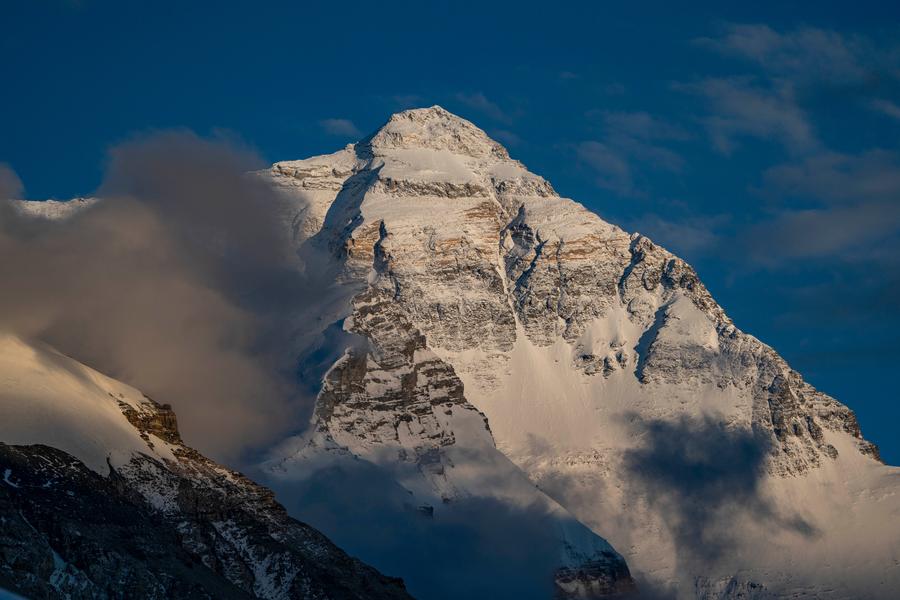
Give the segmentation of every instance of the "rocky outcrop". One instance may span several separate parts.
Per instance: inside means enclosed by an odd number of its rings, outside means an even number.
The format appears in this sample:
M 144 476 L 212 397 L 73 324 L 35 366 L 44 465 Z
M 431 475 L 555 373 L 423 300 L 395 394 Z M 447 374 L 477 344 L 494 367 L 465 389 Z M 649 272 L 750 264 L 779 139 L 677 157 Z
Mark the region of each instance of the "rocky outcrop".
M 121 464 L 108 463 L 109 475 L 104 477 L 65 452 L 43 445 L 13 446 L 0 443 L 0 521 L 0 586 L 29 597 L 62 598 L 334 598 L 409 598 L 401 580 L 386 577 L 340 550 L 318 531 L 289 517 L 270 491 L 235 472 L 213 462 L 181 442 L 173 411 L 146 398 L 138 407 L 112 398 L 148 443 L 165 444 L 174 458 L 169 460 L 138 454 Z
M 349 331 L 365 337 L 370 343 L 369 351 L 351 350 L 328 372 L 317 403 L 315 425 L 340 444 L 361 449 L 395 446 L 397 450 L 396 460 L 405 460 L 418 464 L 428 476 L 440 479 L 434 481 L 435 489 L 445 489 L 448 484 L 443 476 L 445 459 L 439 450 L 456 442 L 451 422 L 463 411 L 484 424 L 484 436 L 491 439 L 486 419 L 464 399 L 462 383 L 451 368 L 427 348 L 425 337 L 412 325 L 387 290 L 371 289 L 355 298 L 354 311 L 346 326 Z
M 620 597 L 639 597 L 638 591 L 624 562 L 616 555 L 601 556 L 585 563 L 578 568 L 563 567 L 556 572 L 554 581 L 556 590 L 556 599 L 586 599 Z
M 123 493 L 116 478 L 103 478 L 67 454 L 46 446 L 8 446 L 0 443 L 0 470 L 6 475 L 0 486 L 0 510 L 3 526 L 0 530 L 0 585 L 31 598 L 249 598 L 253 596 L 214 572 L 183 549 L 176 529 L 162 520 L 148 507 Z

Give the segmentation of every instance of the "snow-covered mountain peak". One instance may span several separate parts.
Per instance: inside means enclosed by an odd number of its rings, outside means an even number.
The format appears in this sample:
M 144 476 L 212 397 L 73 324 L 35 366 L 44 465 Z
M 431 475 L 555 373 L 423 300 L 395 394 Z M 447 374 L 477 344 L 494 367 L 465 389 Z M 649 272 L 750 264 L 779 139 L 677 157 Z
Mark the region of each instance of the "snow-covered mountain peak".
M 465 461 L 460 454 L 494 446 L 554 501 L 598 534 L 606 535 L 646 579 L 691 598 L 705 576 L 715 583 L 739 575 L 739 586 L 763 584 L 786 594 L 810 585 L 843 585 L 841 576 L 819 573 L 818 564 L 843 563 L 873 598 L 897 581 L 883 582 L 884 567 L 900 555 L 896 536 L 870 529 L 897 507 L 891 491 L 899 471 L 878 463 L 876 447 L 863 438 L 853 411 L 804 382 L 773 349 L 737 328 L 688 264 L 645 237 L 623 231 L 574 201 L 559 197 L 547 181 L 530 172 L 476 126 L 437 107 L 400 112 L 372 136 L 336 154 L 276 165 L 266 175 L 298 199 L 292 220 L 296 243 L 328 248 L 340 272 L 338 283 L 351 283 L 356 297 L 333 319 L 321 319 L 367 339 L 369 350 L 352 350 L 326 374 L 313 429 L 328 440 L 299 441 L 280 463 L 291 478 L 315 469 L 313 455 L 330 452 L 331 444 L 387 470 L 437 516 L 463 498 L 488 493 L 470 474 L 495 468 L 493 480 L 514 481 L 497 461 Z M 713 466 L 744 440 L 751 464 L 723 464 L 721 473 L 740 472 L 759 494 L 750 501 L 714 498 L 708 510 L 717 518 L 733 510 L 749 525 L 725 526 L 711 518 L 700 534 L 740 538 L 735 555 L 757 557 L 710 562 L 678 526 L 693 518 L 688 508 L 668 506 L 684 491 L 645 476 L 659 453 L 668 456 L 671 444 L 685 443 L 683 468 L 691 472 L 696 443 Z M 852 495 L 872 489 L 872 502 L 839 501 L 827 506 L 814 502 L 830 485 Z M 787 569 L 785 556 L 815 557 Z
M 445 150 L 456 154 L 479 158 L 492 157 L 506 160 L 509 156 L 507 150 L 501 145 L 488 137 L 486 133 L 467 120 L 453 114 L 438 105 L 432 107 L 407 110 L 392 115 L 385 125 L 364 142 L 377 154 L 381 151 L 396 149 L 418 149 Z

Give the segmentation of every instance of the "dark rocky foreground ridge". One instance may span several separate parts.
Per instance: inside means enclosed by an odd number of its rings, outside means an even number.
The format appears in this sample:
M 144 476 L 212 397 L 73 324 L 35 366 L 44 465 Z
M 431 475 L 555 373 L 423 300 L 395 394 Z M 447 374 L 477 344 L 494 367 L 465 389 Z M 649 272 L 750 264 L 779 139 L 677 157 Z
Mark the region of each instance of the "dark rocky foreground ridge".
M 145 455 L 135 456 L 104 478 L 71 455 L 44 445 L 0 445 L 0 587 L 30 598 L 232 598 L 410 599 L 401 579 L 388 577 L 342 551 L 316 530 L 288 516 L 270 491 L 207 459 L 181 442 L 172 410 L 148 400 L 138 409 L 120 402 L 124 414 L 146 439 L 166 442 L 177 460 L 161 461 Z

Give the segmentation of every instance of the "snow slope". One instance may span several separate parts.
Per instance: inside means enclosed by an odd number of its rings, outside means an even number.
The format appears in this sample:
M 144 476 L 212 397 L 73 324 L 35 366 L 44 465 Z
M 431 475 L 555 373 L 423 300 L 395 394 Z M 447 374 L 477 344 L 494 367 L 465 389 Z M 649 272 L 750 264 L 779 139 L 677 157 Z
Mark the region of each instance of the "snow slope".
M 150 405 L 143 395 L 131 387 L 109 378 L 41 344 L 29 344 L 10 334 L 1 334 L 0 339 L 0 441 L 12 445 L 48 444 L 76 457 L 91 469 L 104 476 L 110 472 L 110 465 L 117 467 L 128 463 L 133 456 L 146 454 L 158 459 L 175 460 L 168 443 L 151 434 L 146 441 L 124 415 L 120 405 L 139 411 Z
M 21 214 L 27 216 L 35 218 L 41 218 L 53 220 L 63 220 L 82 210 L 86 209 L 98 202 L 98 198 L 73 198 L 75 199 L 61 201 L 55 200 L 36 201 L 18 200 L 12 200 L 13 207 Z

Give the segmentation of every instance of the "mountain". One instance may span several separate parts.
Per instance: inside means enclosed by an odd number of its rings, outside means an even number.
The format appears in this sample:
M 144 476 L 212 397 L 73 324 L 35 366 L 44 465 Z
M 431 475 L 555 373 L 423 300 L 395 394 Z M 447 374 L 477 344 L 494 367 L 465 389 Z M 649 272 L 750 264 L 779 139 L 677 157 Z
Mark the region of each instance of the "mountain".
M 734 325 L 689 265 L 640 234 L 630 234 L 556 193 L 548 182 L 530 172 L 476 126 L 437 107 L 396 113 L 377 133 L 332 155 L 278 163 L 263 174 L 293 202 L 285 217 L 301 256 L 328 257 L 334 282 L 330 305 L 313 310 L 302 365 L 329 356 L 308 379 L 315 385 L 323 380 L 309 434 L 288 441 L 262 469 L 268 483 L 286 499 L 311 497 L 301 484 L 346 475 L 361 460 L 395 483 L 434 520 L 453 520 L 453 508 L 472 498 L 493 498 L 508 507 L 544 504 L 565 523 L 553 533 L 565 548 L 576 548 L 566 535 L 572 516 L 621 551 L 644 593 L 709 598 L 766 597 L 885 598 L 900 590 L 900 469 L 881 464 L 875 446 L 863 438 L 852 410 L 810 386 L 775 351 Z M 336 524 L 356 509 L 332 504 L 313 518 L 324 530 L 377 565 L 397 564 L 384 557 L 393 549 Z M 564 555 L 557 588 L 567 589 L 566 573 L 579 562 Z M 400 570 L 414 589 L 417 578 Z
M 109 378 L 45 346 L 5 334 L 0 337 L 0 441 L 0 587 L 31 598 L 409 598 L 401 580 L 386 577 L 340 550 L 318 531 L 289 517 L 270 492 L 239 474 L 209 460 L 182 442 L 171 407 L 154 402 L 133 388 Z
M 98 203 L 98 198 L 74 198 L 72 199 L 63 201 L 53 200 L 35 201 L 19 200 L 11 200 L 12 206 L 21 214 L 33 218 L 38 218 L 54 220 L 63 220 Z
M 253 175 L 271 183 L 283 199 L 282 213 L 313 296 L 284 326 L 295 332 L 298 382 L 318 397 L 307 430 L 280 442 L 249 476 L 271 488 L 290 515 L 313 525 L 346 550 L 382 571 L 399 574 L 416 597 L 583 598 L 637 595 L 650 598 L 894 598 L 900 584 L 900 470 L 881 463 L 876 446 L 864 439 L 852 410 L 807 384 L 773 349 L 737 328 L 688 264 L 640 234 L 629 234 L 571 200 L 560 197 L 546 180 L 530 172 L 473 124 L 437 107 L 399 112 L 374 134 L 331 155 L 277 163 Z M 21 208 L 36 217 L 67 218 L 68 208 Z

